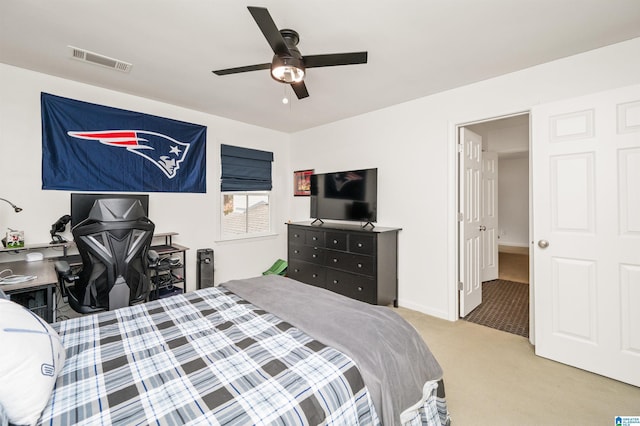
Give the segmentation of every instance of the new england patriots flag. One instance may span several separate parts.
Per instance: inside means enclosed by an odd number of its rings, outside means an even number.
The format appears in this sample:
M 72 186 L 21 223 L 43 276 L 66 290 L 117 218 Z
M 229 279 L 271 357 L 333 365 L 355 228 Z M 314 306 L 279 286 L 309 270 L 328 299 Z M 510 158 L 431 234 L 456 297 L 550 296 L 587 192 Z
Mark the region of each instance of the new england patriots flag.
M 42 169 L 43 189 L 94 191 L 161 192 L 183 192 L 206 193 L 206 127 L 156 116 L 98 105 L 42 93 L 41 97 L 42 131 Z

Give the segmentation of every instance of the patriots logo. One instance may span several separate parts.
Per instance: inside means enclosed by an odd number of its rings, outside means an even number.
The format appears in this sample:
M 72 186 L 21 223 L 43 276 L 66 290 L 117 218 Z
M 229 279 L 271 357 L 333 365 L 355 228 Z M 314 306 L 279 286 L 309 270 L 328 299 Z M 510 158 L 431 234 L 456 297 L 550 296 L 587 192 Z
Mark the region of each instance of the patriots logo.
M 170 179 L 174 178 L 189 149 L 190 144 L 178 141 L 168 136 L 159 133 L 139 130 L 110 130 L 106 131 L 72 131 L 66 132 L 69 136 L 80 139 L 98 141 L 103 144 L 115 147 L 124 148 L 128 151 L 144 157 L 155 165 Z

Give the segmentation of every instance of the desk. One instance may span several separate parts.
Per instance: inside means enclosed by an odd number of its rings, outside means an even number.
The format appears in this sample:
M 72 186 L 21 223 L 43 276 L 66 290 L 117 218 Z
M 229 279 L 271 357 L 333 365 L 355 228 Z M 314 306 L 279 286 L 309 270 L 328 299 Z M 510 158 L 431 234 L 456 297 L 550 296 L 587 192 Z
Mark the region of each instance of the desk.
M 14 275 L 34 275 L 38 277 L 33 280 L 21 283 L 2 285 L 0 287 L 6 294 L 13 296 L 38 290 L 46 290 L 46 306 L 38 307 L 36 313 L 40 314 L 47 322 L 55 322 L 54 290 L 57 284 L 57 277 L 53 260 L 49 259 L 39 261 L 28 262 L 24 261 L 16 261 L 0 263 L 0 270 L 11 269 Z M 43 310 L 42 314 L 37 311 Z
M 0 254 L 4 252 L 22 251 L 35 249 L 54 248 L 63 248 L 64 258 L 50 258 L 39 261 L 28 262 L 23 260 L 0 263 L 0 270 L 11 269 L 13 274 L 20 275 L 34 275 L 38 277 L 34 280 L 15 284 L 4 285 L 0 284 L 0 288 L 7 294 L 16 299 L 25 294 L 39 290 L 44 290 L 46 295 L 46 305 L 29 308 L 49 322 L 56 322 L 55 311 L 54 291 L 57 284 L 57 276 L 54 265 L 56 260 L 66 260 L 73 265 L 81 265 L 81 260 L 79 255 L 68 256 L 67 248 L 74 244 L 70 242 L 52 244 L 36 244 L 18 248 L 0 248 Z M 179 234 L 175 232 L 154 234 L 153 238 L 164 238 L 164 245 L 151 247 L 159 252 L 160 256 L 180 255 L 182 259 L 180 265 L 174 265 L 168 269 L 171 284 L 180 284 L 186 293 L 185 268 L 186 259 L 184 254 L 189 248 L 173 243 L 172 237 Z M 157 270 L 152 278 L 154 284 L 158 289 L 158 281 Z

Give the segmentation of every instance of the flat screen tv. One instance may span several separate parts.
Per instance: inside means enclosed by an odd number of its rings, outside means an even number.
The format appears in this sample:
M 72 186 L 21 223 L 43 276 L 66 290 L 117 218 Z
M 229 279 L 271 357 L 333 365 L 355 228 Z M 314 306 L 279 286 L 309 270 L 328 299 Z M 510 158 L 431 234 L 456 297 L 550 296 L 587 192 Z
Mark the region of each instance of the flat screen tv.
M 71 193 L 71 227 L 75 226 L 87 218 L 92 207 L 95 201 L 99 199 L 114 198 L 139 199 L 147 216 L 149 212 L 149 196 L 146 194 L 141 194 L 93 193 Z
M 345 171 L 311 175 L 311 191 L 310 214 L 312 218 L 321 220 L 325 219 L 366 222 L 365 225 L 377 221 L 377 168 Z

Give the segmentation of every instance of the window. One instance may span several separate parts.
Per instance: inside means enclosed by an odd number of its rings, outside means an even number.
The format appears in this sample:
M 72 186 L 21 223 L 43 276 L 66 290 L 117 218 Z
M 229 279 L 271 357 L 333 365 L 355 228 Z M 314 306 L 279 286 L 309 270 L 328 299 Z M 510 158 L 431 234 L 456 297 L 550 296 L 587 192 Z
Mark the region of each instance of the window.
M 221 182 L 222 199 L 221 232 L 223 238 L 235 238 L 250 237 L 269 234 L 271 230 L 270 206 L 269 202 L 271 186 L 271 169 L 274 153 L 221 144 L 221 167 L 222 171 Z
M 223 235 L 228 237 L 239 236 L 248 234 L 257 235 L 270 233 L 270 217 L 269 192 L 233 192 L 231 193 L 223 193 L 223 206 L 222 227 Z

